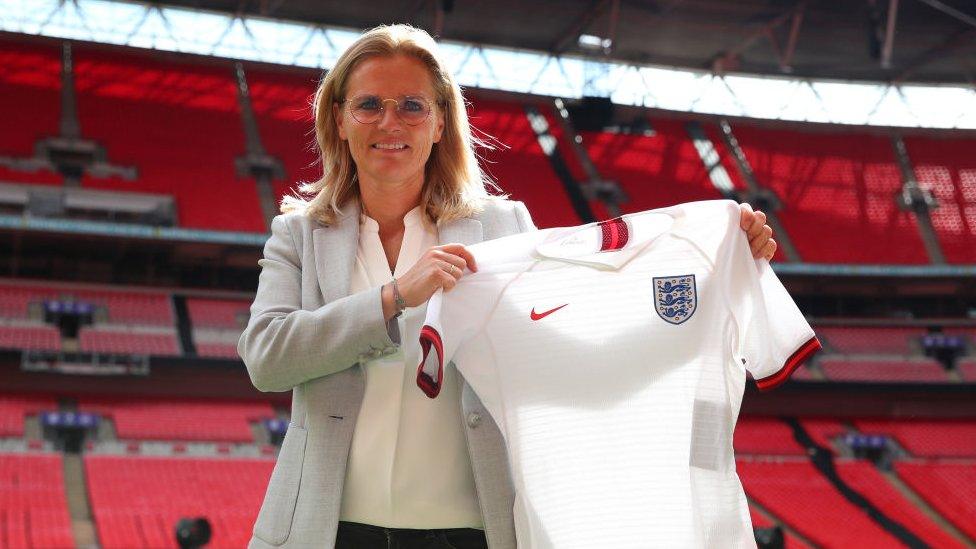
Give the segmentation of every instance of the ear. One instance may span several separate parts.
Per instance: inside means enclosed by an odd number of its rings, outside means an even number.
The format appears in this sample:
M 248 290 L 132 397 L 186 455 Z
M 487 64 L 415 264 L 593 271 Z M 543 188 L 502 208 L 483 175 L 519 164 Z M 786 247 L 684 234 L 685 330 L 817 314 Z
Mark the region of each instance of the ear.
M 347 136 L 344 127 L 344 121 L 342 115 L 342 111 L 339 106 L 339 104 L 334 102 L 332 106 L 333 112 L 333 117 L 335 121 L 339 137 L 343 140 L 347 140 Z
M 436 111 L 435 121 L 434 136 L 433 143 L 437 143 L 441 140 L 445 123 L 444 120 L 444 113 L 439 107 Z

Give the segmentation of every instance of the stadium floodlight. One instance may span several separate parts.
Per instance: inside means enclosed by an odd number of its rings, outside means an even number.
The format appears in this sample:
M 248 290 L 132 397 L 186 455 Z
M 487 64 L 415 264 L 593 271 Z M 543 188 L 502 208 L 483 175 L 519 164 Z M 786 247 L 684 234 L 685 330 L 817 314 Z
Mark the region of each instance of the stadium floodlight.
M 598 36 L 586 34 L 581 34 L 578 40 L 578 44 L 581 49 L 585 51 L 594 51 L 607 52 L 611 50 L 613 42 L 610 38 L 602 38 Z

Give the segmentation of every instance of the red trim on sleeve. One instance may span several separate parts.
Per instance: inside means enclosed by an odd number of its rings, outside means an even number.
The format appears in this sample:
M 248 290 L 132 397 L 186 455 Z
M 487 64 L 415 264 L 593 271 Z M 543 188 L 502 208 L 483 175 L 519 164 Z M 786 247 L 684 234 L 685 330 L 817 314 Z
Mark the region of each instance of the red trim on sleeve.
M 443 346 L 441 337 L 437 330 L 432 327 L 425 325 L 422 329 L 420 335 L 420 342 L 422 349 L 422 357 L 417 372 L 417 386 L 430 398 L 436 398 L 441 388 L 443 377 Z M 437 355 L 438 363 L 438 370 L 436 379 L 424 372 L 424 367 L 432 344 Z
M 802 345 L 787 359 L 783 367 L 773 375 L 755 381 L 760 391 L 764 391 L 772 389 L 784 383 L 799 366 L 807 359 L 822 348 L 818 338 L 813 337 Z

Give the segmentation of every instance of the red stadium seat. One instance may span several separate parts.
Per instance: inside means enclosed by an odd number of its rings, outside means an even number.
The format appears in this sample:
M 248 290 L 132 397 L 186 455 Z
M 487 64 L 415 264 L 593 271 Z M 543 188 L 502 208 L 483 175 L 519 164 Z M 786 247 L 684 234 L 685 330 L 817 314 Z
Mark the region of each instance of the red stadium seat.
M 162 332 L 130 332 L 113 329 L 104 329 L 83 327 L 79 332 L 79 342 L 81 351 L 89 352 L 127 354 L 143 354 L 161 356 L 172 356 L 181 354 L 175 330 L 170 330 Z
M 903 184 L 889 139 L 870 135 L 836 132 L 805 132 L 737 124 L 733 130 L 760 185 L 772 189 L 782 201 L 784 207 L 776 212 L 804 262 L 817 263 L 894 264 L 925 264 L 928 260 L 914 216 L 897 208 L 895 197 Z
M 734 447 L 737 455 L 741 454 L 762 455 L 806 455 L 806 449 L 794 440 L 792 429 L 784 421 L 774 418 L 752 417 L 740 417 L 736 424 L 734 435 Z
M 18 131 L 0 131 L 0 155 L 20 158 L 33 157 L 35 144 L 38 140 L 58 135 L 60 106 L 60 48 L 49 43 L 31 42 L 21 39 L 1 39 L 0 44 L 0 87 L 0 116 L 5 128 L 16 128 Z M 48 171 L 29 172 L 0 166 L 0 181 L 47 185 L 60 185 L 64 179 L 61 174 Z
M 737 460 L 738 473 L 747 494 L 799 532 L 817 544 L 829 547 L 885 548 L 898 546 L 898 540 L 877 524 L 863 511 L 850 503 L 805 459 L 794 461 L 757 461 Z
M 819 366 L 828 380 L 835 381 L 893 382 L 920 382 L 943 383 L 948 382 L 948 376 L 941 364 L 930 358 L 857 359 L 825 356 L 819 360 Z
M 249 315 L 250 302 L 237 300 L 225 300 L 194 298 L 188 298 L 186 302 L 192 324 L 196 328 L 205 327 L 238 330 L 245 324 Z
M 46 410 L 54 410 L 58 407 L 55 399 L 49 396 L 21 395 L 7 395 L 0 395 L 0 437 L 23 437 L 25 433 L 24 424 L 26 415 L 33 415 Z
M 211 523 L 213 534 L 209 548 L 238 548 L 247 545 L 274 463 L 271 459 L 256 459 L 127 457 L 88 455 L 84 460 L 90 502 L 101 546 L 107 549 L 126 549 L 175 547 L 174 526 L 180 518 L 206 517 Z
M 913 353 L 913 345 L 927 333 L 924 328 L 902 327 L 829 326 L 819 326 L 814 329 L 829 349 L 841 353 L 866 353 L 909 354 Z
M 965 533 L 972 539 L 976 539 L 976 462 L 970 461 L 957 463 L 947 462 L 926 463 L 904 462 L 895 462 L 895 471 L 905 482 L 940 514 Z
M 622 212 L 627 213 L 668 206 L 689 201 L 719 199 L 723 197 L 713 185 L 695 148 L 681 121 L 656 118 L 651 120 L 655 135 L 649 136 L 600 132 L 581 132 L 583 144 L 603 178 L 617 181 L 630 198 L 621 206 Z
M 233 67 L 230 63 L 214 64 L 193 63 L 184 57 L 177 61 L 168 54 L 119 49 L 110 51 L 77 45 L 74 51 L 78 110 L 83 136 L 104 145 L 111 163 L 137 167 L 137 181 L 83 177 L 83 187 L 122 192 L 135 191 L 173 195 L 176 202 L 179 226 L 186 228 L 264 232 L 265 227 L 253 179 L 236 175 L 234 160 L 245 153 L 244 136 L 238 109 Z
M 80 399 L 79 409 L 109 417 L 114 420 L 117 435 L 120 439 L 246 442 L 254 442 L 249 422 L 275 417 L 274 409 L 267 402 L 233 402 L 158 399 L 153 400 L 89 399 Z
M 878 509 L 887 516 L 905 527 L 931 547 L 946 548 L 961 548 L 966 546 L 946 532 L 903 496 L 896 489 L 871 463 L 863 461 L 839 461 L 834 463 L 838 473 L 846 484 L 864 496 Z
M 976 457 L 976 421 L 968 420 L 908 420 L 885 419 L 881 420 L 858 420 L 854 423 L 860 431 L 867 434 L 886 434 L 894 437 L 903 448 L 915 456 L 936 457 Z
M 75 546 L 68 506 L 64 486 L 62 456 L 52 454 L 22 454 L 0 453 L 0 545 L 11 548 L 70 548 Z
M 48 325 L 0 325 L 0 348 L 15 349 L 49 350 L 56 351 L 61 349 L 61 335 L 58 329 Z
M 964 264 L 976 264 L 976 160 L 973 152 L 976 148 L 976 140 L 953 137 L 944 139 L 907 136 L 904 141 L 915 170 L 915 175 L 921 187 L 930 190 L 939 203 L 938 207 L 929 213 L 941 247 L 949 263 Z
M 482 169 L 489 173 L 503 191 L 510 194 L 512 199 L 524 201 L 536 225 L 541 228 L 577 225 L 581 223 L 561 183 L 539 144 L 537 137 L 530 125 L 523 106 L 518 103 L 495 101 L 470 96 L 473 107 L 469 112 L 471 124 L 475 130 L 475 134 L 482 137 L 486 134 L 492 137 L 490 141 L 497 146 L 496 150 L 478 149 L 478 153 L 484 158 Z

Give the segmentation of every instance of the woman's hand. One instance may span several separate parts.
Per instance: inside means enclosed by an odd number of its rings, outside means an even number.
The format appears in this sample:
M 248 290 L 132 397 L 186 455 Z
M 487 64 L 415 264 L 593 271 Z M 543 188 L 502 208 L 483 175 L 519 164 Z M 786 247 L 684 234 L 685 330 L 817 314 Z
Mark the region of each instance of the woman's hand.
M 740 227 L 746 232 L 752 253 L 756 260 L 763 257 L 769 260 L 773 257 L 777 248 L 777 243 L 772 238 L 772 229 L 766 223 L 766 215 L 760 211 L 753 211 L 751 206 L 747 202 L 740 204 L 741 215 L 740 218 Z
M 409 270 L 397 279 L 398 290 L 407 307 L 414 307 L 426 302 L 438 290 L 442 288 L 447 292 L 454 287 L 466 268 L 473 272 L 477 270 L 474 257 L 462 244 L 447 244 L 429 248 Z M 397 312 L 391 284 L 386 284 L 382 290 L 384 316 L 388 321 Z

